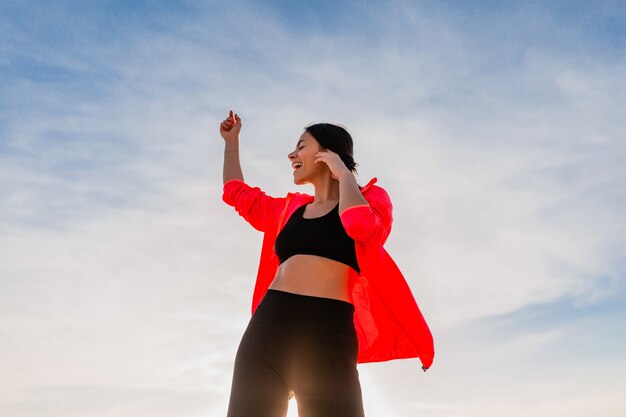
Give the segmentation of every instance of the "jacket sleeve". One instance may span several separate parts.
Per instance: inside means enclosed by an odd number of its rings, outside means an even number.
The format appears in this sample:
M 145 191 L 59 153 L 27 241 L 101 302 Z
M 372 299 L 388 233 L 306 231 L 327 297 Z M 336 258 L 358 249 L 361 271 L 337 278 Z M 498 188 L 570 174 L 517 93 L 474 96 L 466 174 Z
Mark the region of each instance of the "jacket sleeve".
M 286 199 L 285 197 L 278 198 L 269 196 L 258 187 L 251 187 L 243 181 L 238 179 L 233 179 L 224 183 L 222 200 L 229 205 L 234 207 L 237 212 L 251 225 L 258 231 L 265 232 L 267 226 L 271 221 L 284 206 Z
M 360 241 L 366 244 L 377 242 L 384 245 L 390 233 L 393 220 L 392 213 L 392 203 L 386 191 L 380 187 L 373 187 L 365 197 L 369 204 L 352 206 L 344 210 L 340 213 L 340 219 L 348 235 L 356 241 Z

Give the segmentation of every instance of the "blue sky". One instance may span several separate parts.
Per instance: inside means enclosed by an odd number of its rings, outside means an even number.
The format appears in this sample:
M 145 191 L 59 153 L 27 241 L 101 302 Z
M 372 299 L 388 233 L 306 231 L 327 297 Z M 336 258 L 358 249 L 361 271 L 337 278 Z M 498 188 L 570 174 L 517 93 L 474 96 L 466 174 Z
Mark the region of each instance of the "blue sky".
M 621 416 L 626 412 L 626 217 L 626 121 L 626 12 L 623 2 L 406 2 L 101 2 L 0 2 L 0 341 L 0 414 L 18 417 L 225 415 L 236 346 L 247 323 L 262 236 L 221 201 L 223 141 L 217 128 L 231 108 L 242 116 L 241 159 L 245 180 L 273 195 L 314 190 L 295 186 L 287 157 L 306 124 L 323 121 L 343 123 L 353 135 L 361 185 L 376 176 L 394 202 L 394 228 L 385 246 L 407 279 L 435 336 L 436 356 L 432 369 L 422 374 L 418 359 L 359 365 L 367 415 L 492 416 Z

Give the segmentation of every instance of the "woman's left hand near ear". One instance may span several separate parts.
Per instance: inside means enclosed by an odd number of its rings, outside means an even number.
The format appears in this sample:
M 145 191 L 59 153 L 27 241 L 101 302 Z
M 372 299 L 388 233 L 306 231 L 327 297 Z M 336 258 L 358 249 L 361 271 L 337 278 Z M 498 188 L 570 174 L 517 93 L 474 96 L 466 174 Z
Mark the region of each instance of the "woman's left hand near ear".
M 316 158 L 315 162 L 321 161 L 326 163 L 331 171 L 331 177 L 336 180 L 338 180 L 345 174 L 353 174 L 346 166 L 337 153 L 328 150 L 326 151 L 320 151 L 316 154 Z

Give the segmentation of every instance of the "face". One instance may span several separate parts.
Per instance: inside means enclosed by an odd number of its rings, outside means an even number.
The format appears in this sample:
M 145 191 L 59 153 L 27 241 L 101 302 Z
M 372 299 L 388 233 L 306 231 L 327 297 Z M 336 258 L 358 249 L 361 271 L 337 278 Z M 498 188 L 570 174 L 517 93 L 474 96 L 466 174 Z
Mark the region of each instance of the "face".
M 302 164 L 301 167 L 293 171 L 294 179 L 294 183 L 299 185 L 310 183 L 311 179 L 319 176 L 330 175 L 330 170 L 326 164 L 322 161 L 315 162 L 316 158 L 316 153 L 323 149 L 314 137 L 309 133 L 305 131 L 300 137 L 296 145 L 296 149 L 287 156 L 291 163 L 299 162 Z

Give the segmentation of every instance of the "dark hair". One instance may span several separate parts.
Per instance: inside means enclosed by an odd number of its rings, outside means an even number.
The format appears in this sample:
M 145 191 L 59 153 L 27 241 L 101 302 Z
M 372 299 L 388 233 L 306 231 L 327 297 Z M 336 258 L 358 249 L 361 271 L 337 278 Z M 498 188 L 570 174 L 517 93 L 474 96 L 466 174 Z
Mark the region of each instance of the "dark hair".
M 313 136 L 320 144 L 324 148 L 332 151 L 338 154 L 348 169 L 354 173 L 358 173 L 356 169 L 358 164 L 354 162 L 353 155 L 353 141 L 351 136 L 344 127 L 328 123 L 317 123 L 305 127 L 305 130 Z

